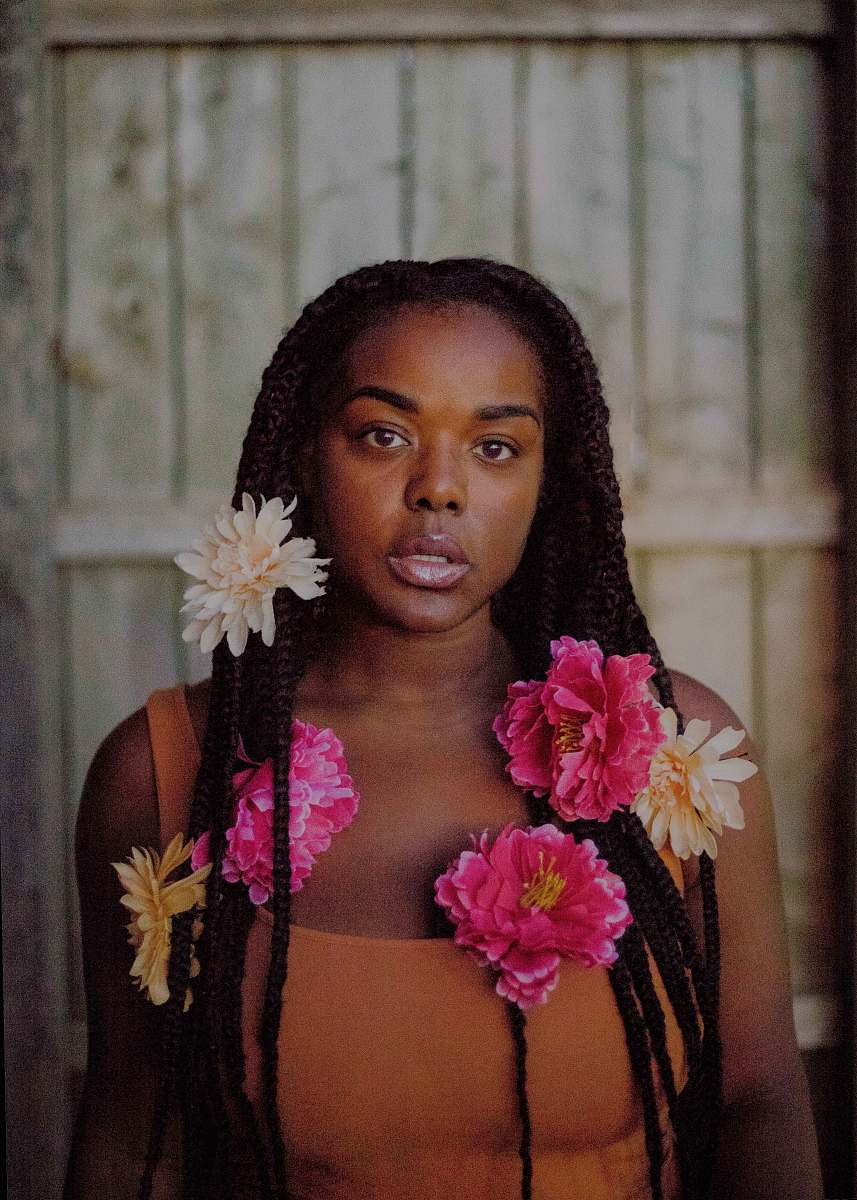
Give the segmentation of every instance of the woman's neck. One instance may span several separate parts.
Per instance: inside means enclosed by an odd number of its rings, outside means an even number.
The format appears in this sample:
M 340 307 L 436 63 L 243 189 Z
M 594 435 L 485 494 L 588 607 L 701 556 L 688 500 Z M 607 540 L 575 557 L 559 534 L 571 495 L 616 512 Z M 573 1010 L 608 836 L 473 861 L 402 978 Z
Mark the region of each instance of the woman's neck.
M 506 637 L 492 624 L 487 606 L 451 631 L 418 633 L 347 615 L 333 617 L 316 660 L 311 665 L 303 682 L 308 694 L 325 697 L 337 707 L 352 709 L 370 705 L 417 717 L 422 712 L 435 714 L 484 710 L 497 713 L 505 697 L 507 684 L 518 676 L 514 655 Z

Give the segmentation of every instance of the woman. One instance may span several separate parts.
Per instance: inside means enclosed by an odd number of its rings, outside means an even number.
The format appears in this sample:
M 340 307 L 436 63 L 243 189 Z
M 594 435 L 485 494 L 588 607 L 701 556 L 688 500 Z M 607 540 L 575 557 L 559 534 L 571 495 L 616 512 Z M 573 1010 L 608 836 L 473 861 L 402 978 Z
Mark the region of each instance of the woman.
M 211 681 L 163 693 L 113 731 L 96 754 L 81 799 L 77 844 L 91 1053 L 65 1195 L 71 1200 L 110 1186 L 112 1195 L 177 1196 L 410 1197 L 543 1197 L 732 1196 L 820 1197 L 821 1187 L 806 1086 L 794 1035 L 770 800 L 761 774 L 737 766 L 746 829 L 724 828 L 715 865 L 673 836 L 656 848 L 638 801 L 596 813 L 557 808 L 555 788 L 531 786 L 541 766 L 515 766 L 514 699 L 539 697 L 545 678 L 582 654 L 591 669 L 652 660 L 640 713 L 657 701 L 716 730 L 741 723 L 719 697 L 698 682 L 665 668 L 628 580 L 620 504 L 598 375 L 578 326 L 558 299 L 527 272 L 482 259 L 384 263 L 343 277 L 306 308 L 266 369 L 239 466 L 234 505 L 298 500 L 291 514 L 306 557 L 303 594 L 282 586 L 272 598 L 277 625 L 249 638 L 239 622 L 215 648 Z M 597 847 L 600 885 L 624 912 L 598 966 L 570 957 L 532 1005 L 465 953 L 461 882 L 465 864 L 487 870 L 493 839 L 532 837 L 548 823 L 571 854 L 590 838 Z M 153 1006 L 128 986 L 129 952 L 114 867 L 135 846 L 163 849 L 176 829 L 196 840 L 185 910 L 173 917 L 170 969 Z M 288 799 L 297 739 L 331 729 L 343 749 L 336 778 L 355 805 L 300 874 Z M 271 769 L 271 871 L 238 862 L 237 784 Z M 552 858 L 529 878 L 521 906 L 544 921 L 567 883 Z M 574 764 L 590 731 L 576 716 L 553 739 Z M 206 614 L 187 631 L 201 637 L 207 622 L 223 635 L 223 615 Z M 520 970 L 510 986 L 539 987 L 538 972 Z M 469 835 L 487 830 L 482 858 Z

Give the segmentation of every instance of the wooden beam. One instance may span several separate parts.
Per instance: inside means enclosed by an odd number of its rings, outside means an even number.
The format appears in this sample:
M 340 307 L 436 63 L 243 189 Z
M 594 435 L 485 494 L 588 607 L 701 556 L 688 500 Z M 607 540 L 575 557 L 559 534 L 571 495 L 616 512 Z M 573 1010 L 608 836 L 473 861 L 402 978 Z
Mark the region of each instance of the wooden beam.
M 389 5 L 377 0 L 295 0 L 286 7 L 267 0 L 173 0 L 48 0 L 48 42 L 55 46 L 136 44 L 233 43 L 423 39 L 490 39 L 513 38 L 552 39 L 818 39 L 833 35 L 831 4 L 822 0 L 709 0 L 695 3 L 672 0 L 626 0 L 621 4 L 601 0 L 541 0 L 540 4 L 519 0 L 475 0 L 467 5 L 431 0 L 426 3 L 402 2 Z
M 712 501 L 703 497 L 633 496 L 625 498 L 625 533 L 630 546 L 637 550 L 824 548 L 837 545 L 839 537 L 838 497 L 821 493 L 791 502 L 783 499 L 765 500 L 750 495 Z M 122 509 L 77 509 L 58 514 L 53 546 L 54 561 L 61 565 L 130 562 L 163 562 L 191 546 L 224 498 L 218 494 L 209 506 L 132 506 Z

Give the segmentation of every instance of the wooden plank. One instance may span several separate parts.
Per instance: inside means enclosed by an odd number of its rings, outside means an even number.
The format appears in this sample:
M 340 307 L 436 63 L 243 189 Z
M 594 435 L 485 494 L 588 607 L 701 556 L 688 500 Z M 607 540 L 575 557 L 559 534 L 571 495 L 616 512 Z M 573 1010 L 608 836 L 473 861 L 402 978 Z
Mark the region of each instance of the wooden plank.
M 630 237 L 631 202 L 628 148 L 628 52 L 626 47 L 597 45 L 554 46 L 536 45 L 530 48 L 526 108 L 526 171 L 529 259 L 526 265 L 553 287 L 578 319 L 596 357 L 611 413 L 611 436 L 620 483 L 629 487 L 633 484 L 634 442 L 634 402 L 637 391 L 632 328 L 632 283 Z
M 749 478 L 749 404 L 747 390 L 743 224 L 742 58 L 737 47 L 675 46 L 640 50 L 640 95 L 643 117 L 642 165 L 644 196 L 640 242 L 643 257 L 643 294 L 636 299 L 643 305 L 643 427 L 647 486 L 666 495 L 704 490 L 719 493 Z
M 0 138 L 3 146 L 0 239 L 3 249 L 0 270 L 0 375 L 3 399 L 3 451 L 0 455 L 2 594 L 0 601 L 0 657 L 2 661 L 0 771 L 4 783 L 0 797 L 0 876 L 2 880 L 2 976 L 5 1156 L 3 1193 L 21 1200 L 60 1195 L 70 1124 L 64 1081 L 66 1060 L 66 905 L 62 886 L 66 870 L 61 780 L 63 766 L 57 704 L 59 684 L 55 575 L 50 559 L 49 528 L 56 494 L 55 411 L 51 374 L 45 352 L 52 322 L 51 301 L 50 144 L 53 125 L 44 119 L 53 106 L 53 70 L 42 49 L 42 12 L 34 0 L 4 6 L 0 23 Z
M 626 538 L 636 551 L 658 550 L 788 547 L 828 547 L 836 544 L 839 534 L 839 498 L 832 493 L 797 495 L 789 505 L 739 495 L 726 498 L 716 510 L 706 497 L 689 495 L 678 504 L 669 498 L 633 493 L 623 496 Z M 91 564 L 110 561 L 163 562 L 188 547 L 224 500 L 223 491 L 216 490 L 198 497 L 188 506 L 144 505 L 98 513 L 68 511 L 57 513 L 52 557 L 59 563 Z
M 752 135 L 756 204 L 756 260 L 759 322 L 757 332 L 759 396 L 758 415 L 760 483 L 769 494 L 792 495 L 796 489 L 823 486 L 831 481 L 830 329 L 832 297 L 826 248 L 829 234 L 828 156 L 829 86 L 820 57 L 804 47 L 760 47 L 751 52 L 754 121 Z
M 753 728 L 752 582 L 750 556 L 745 551 L 699 553 L 654 552 L 648 557 L 646 617 L 668 666 L 688 673 L 716 691 L 735 711 L 751 732 Z
M 281 54 L 273 50 L 230 49 L 223 51 L 188 50 L 181 53 L 176 75 L 178 200 L 182 271 L 183 358 L 187 422 L 185 495 L 220 488 L 225 499 L 231 495 L 241 446 L 263 369 L 271 358 L 284 324 Z
M 296 208 L 289 216 L 297 230 L 295 301 L 290 317 L 340 275 L 369 263 L 402 256 L 400 217 L 401 168 L 399 142 L 399 83 L 397 49 L 360 47 L 308 48 L 290 52 L 287 66 L 294 100 L 286 120 L 293 153 L 286 169 Z
M 609 38 L 818 38 L 830 36 L 834 28 L 832 5 L 824 0 L 710 0 L 706 3 L 670 0 L 625 0 L 620 5 L 603 0 L 542 0 L 538 3 L 483 0 L 456 6 L 447 0 L 386 4 L 379 0 L 295 0 L 287 6 L 272 6 L 268 0 L 175 0 L 167 5 L 158 0 L 48 0 L 48 33 L 53 44 L 95 43 L 198 42 L 358 40 L 396 38 L 566 38 L 570 37 Z
M 844 1040 L 844 1017 L 842 999 L 834 994 L 805 994 L 793 996 L 793 1010 L 798 1044 L 801 1050 L 813 1050 L 831 1047 L 842 1047 Z
M 66 761 L 68 861 L 73 862 L 73 835 L 75 819 L 85 775 L 95 750 L 108 732 L 143 703 L 154 688 L 173 685 L 180 674 L 175 656 L 173 569 L 169 567 L 133 567 L 125 565 L 70 569 L 65 575 L 65 617 L 68 652 L 65 692 L 68 705 L 64 718 L 68 742 L 68 756 Z M 70 1017 L 82 1020 L 85 1013 L 81 979 L 77 901 L 74 883 L 69 880 Z
M 120 499 L 124 503 L 166 496 L 170 492 L 174 443 L 169 330 L 167 60 L 162 52 L 83 52 L 68 56 L 65 94 L 67 164 L 65 194 L 67 301 L 59 357 L 66 384 L 69 490 L 72 501 Z
M 806 550 L 770 551 L 761 553 L 761 693 L 765 762 L 775 802 L 780 861 L 783 877 L 794 989 L 798 991 L 834 990 L 838 985 L 838 917 L 840 889 L 834 847 L 839 836 L 831 790 L 835 785 L 836 724 L 839 707 L 835 611 L 830 599 L 836 594 L 835 562 L 832 554 Z
M 490 46 L 420 46 L 414 53 L 414 225 L 410 239 L 413 257 L 435 259 L 451 255 L 487 255 L 509 261 L 515 258 L 515 52 L 513 48 Z
M 718 492 L 716 504 L 702 490 L 683 493 L 680 498 L 637 491 L 623 495 L 626 536 L 635 546 L 653 548 L 705 547 L 744 548 L 772 546 L 833 545 L 839 540 L 841 498 L 834 492 L 801 492 L 788 497 L 770 499 L 745 491 Z

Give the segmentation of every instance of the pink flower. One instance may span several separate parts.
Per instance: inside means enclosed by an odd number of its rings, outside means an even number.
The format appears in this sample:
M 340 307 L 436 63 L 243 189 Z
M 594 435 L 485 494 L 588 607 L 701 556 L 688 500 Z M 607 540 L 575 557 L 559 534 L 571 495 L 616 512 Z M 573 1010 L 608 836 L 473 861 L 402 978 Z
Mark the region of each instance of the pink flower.
M 467 949 L 480 965 L 489 965 L 500 972 L 496 993 L 525 1009 L 545 1002 L 557 983 L 560 959 L 568 958 L 587 966 L 610 966 L 617 958 L 615 942 L 631 922 L 622 879 L 610 871 L 591 840 L 578 841 L 549 824 L 522 829 L 507 825 L 491 844 L 486 830 L 479 839 L 472 835 L 473 850 L 465 850 L 435 882 L 436 901 L 456 924 L 455 943 Z
M 493 727 L 511 757 L 507 769 L 516 783 L 532 788 L 536 795 L 549 794 L 549 803 L 566 820 L 585 819 L 606 821 L 619 806 L 628 806 L 648 780 L 649 762 L 665 737 L 659 719 L 659 708 L 645 684 L 654 673 L 648 654 L 605 657 L 596 643 L 565 636 L 551 643 L 552 662 L 544 684 L 535 681 L 510 685 L 505 705 Z
M 359 796 L 348 773 L 341 742 L 330 729 L 321 729 L 296 719 L 293 723 L 289 777 L 291 893 L 300 890 L 312 870 L 318 855 L 329 848 L 332 836 L 350 824 L 357 811 Z M 233 775 L 236 800 L 232 826 L 226 830 L 226 843 L 222 873 L 227 882 L 243 881 L 249 887 L 249 898 L 256 905 L 264 904 L 273 892 L 273 834 L 274 784 L 273 759 L 267 758 L 260 763 L 248 758 L 239 738 L 238 757 L 252 766 Z M 194 866 L 210 861 L 209 834 L 205 833 L 198 840 L 192 861 Z
M 551 786 L 551 762 L 553 731 L 548 721 L 541 698 L 544 687 L 543 681 L 519 682 L 509 685 L 505 706 L 491 727 L 511 757 L 507 768 L 515 784 L 532 790 L 536 796 L 547 795 Z

